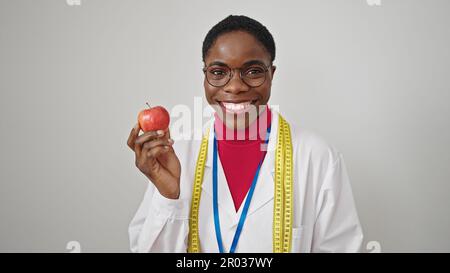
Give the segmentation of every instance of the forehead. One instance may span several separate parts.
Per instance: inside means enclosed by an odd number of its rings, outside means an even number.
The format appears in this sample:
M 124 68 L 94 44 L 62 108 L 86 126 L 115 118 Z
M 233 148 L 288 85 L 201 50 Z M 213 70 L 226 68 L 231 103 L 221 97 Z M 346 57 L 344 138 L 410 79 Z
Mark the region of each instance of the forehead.
M 267 64 L 270 62 L 270 55 L 261 43 L 252 35 L 246 32 L 240 31 L 234 31 L 232 32 L 223 34 L 219 36 L 209 50 L 205 59 L 206 65 L 210 64 L 212 62 L 219 61 L 224 63 L 231 67 L 238 67 L 244 64 L 245 62 L 253 60 L 259 60 Z

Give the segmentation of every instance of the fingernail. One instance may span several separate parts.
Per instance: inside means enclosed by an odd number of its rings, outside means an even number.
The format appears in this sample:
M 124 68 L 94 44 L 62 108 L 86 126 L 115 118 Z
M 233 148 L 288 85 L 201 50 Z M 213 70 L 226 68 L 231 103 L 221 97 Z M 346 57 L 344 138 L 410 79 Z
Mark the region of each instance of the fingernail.
M 164 131 L 162 130 L 158 130 L 157 133 L 159 135 L 163 135 L 164 133 Z

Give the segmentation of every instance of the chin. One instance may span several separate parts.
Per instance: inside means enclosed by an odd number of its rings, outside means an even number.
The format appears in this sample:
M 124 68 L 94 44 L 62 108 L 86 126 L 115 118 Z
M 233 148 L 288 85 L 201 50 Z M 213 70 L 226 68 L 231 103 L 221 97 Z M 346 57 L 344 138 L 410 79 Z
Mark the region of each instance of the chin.
M 216 104 L 210 105 L 213 107 L 221 121 L 230 129 L 244 129 L 257 119 L 260 113 L 264 111 L 267 105 L 260 105 L 258 100 L 248 100 L 246 101 L 235 102 L 225 101 L 216 101 Z

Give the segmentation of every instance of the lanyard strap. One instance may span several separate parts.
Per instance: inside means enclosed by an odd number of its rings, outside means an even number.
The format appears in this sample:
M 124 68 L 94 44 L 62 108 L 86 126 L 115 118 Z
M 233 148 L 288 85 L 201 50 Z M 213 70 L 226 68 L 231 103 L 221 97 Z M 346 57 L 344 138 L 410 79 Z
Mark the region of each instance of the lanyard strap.
M 218 205 L 218 189 L 217 184 L 218 184 L 217 161 L 217 139 L 214 133 L 214 141 L 213 164 L 213 202 L 214 220 L 216 236 L 218 246 L 220 253 L 224 253 L 223 243 L 221 234 L 219 214 Z M 233 240 L 230 250 L 230 253 L 234 253 L 238 243 L 243 226 L 247 216 L 248 211 L 253 194 L 258 178 L 260 170 L 264 157 L 262 157 L 259 163 L 256 171 L 250 188 L 243 208 L 235 234 Z M 265 144 L 268 144 L 271 127 L 269 126 L 267 129 Z

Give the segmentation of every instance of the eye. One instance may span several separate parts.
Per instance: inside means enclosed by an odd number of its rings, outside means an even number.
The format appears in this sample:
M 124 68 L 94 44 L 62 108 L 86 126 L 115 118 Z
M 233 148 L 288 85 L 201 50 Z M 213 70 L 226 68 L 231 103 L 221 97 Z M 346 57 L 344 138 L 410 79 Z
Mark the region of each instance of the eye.
M 209 73 L 213 74 L 211 75 L 220 76 L 224 75 L 227 73 L 223 70 L 219 69 L 212 69 L 214 70 L 210 70 Z
M 262 70 L 258 69 L 251 69 L 253 70 L 249 70 L 248 73 L 251 74 L 255 74 L 262 73 Z
M 256 77 L 262 75 L 264 73 L 264 69 L 260 67 L 250 67 L 245 70 L 245 76 L 250 77 Z
M 216 80 L 220 80 L 226 78 L 229 72 L 228 72 L 226 68 L 220 67 L 210 67 L 208 70 L 208 72 L 207 76 L 209 79 Z

